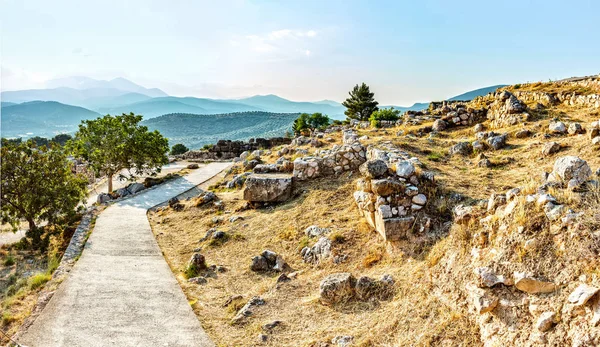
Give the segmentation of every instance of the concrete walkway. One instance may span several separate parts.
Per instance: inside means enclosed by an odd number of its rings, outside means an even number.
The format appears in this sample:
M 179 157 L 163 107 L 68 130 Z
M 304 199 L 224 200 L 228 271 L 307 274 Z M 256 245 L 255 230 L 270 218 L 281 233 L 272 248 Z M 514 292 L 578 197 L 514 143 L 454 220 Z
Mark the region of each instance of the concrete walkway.
M 43 346 L 84 346 L 88 347 L 103 346 L 214 346 L 203 330 L 163 256 L 152 233 L 146 214 L 147 209 L 181 193 L 209 179 L 227 167 L 230 163 L 212 163 L 194 171 L 186 176 L 166 183 L 156 188 L 111 206 L 101 213 L 82 255 L 69 276 L 61 285 L 35 322 L 19 339 L 19 343 L 30 347 Z

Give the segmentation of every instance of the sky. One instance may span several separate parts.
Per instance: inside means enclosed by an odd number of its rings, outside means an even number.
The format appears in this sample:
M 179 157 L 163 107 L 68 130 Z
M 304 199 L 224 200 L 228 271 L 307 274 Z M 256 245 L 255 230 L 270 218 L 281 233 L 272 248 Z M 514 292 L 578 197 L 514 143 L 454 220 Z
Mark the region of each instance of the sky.
M 600 0 L 447 1 L 381 0 L 359 1 L 350 0 L 256 1 L 232 0 L 206 1 L 150 0 L 128 1 L 0 0 L 0 57 L 2 90 L 43 88 L 48 80 L 71 76 L 85 76 L 100 79 L 123 77 L 148 87 L 157 87 L 172 95 L 223 98 L 232 98 L 263 94 L 275 94 L 296 101 L 313 101 L 327 99 L 342 101 L 355 84 L 365 82 L 370 86 L 380 104 L 409 105 L 413 103 L 444 99 L 473 89 L 499 84 L 510 84 L 596 74 L 600 73 Z

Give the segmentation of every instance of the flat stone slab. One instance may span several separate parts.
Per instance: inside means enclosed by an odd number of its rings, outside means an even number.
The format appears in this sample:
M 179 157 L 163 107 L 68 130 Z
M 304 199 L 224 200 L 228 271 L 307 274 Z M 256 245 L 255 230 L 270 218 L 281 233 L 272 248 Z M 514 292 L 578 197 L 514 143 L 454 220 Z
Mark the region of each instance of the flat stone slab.
M 230 163 L 211 163 L 187 175 L 110 206 L 101 213 L 81 257 L 32 326 L 18 338 L 18 342 L 29 347 L 76 346 L 86 347 L 107 346 L 215 346 L 202 328 L 178 283 L 165 260 L 151 230 L 146 214 L 149 208 L 180 194 L 211 178 L 230 165 Z
M 244 199 L 251 202 L 284 202 L 291 198 L 292 190 L 292 175 L 288 174 L 252 174 L 247 177 L 245 182 Z

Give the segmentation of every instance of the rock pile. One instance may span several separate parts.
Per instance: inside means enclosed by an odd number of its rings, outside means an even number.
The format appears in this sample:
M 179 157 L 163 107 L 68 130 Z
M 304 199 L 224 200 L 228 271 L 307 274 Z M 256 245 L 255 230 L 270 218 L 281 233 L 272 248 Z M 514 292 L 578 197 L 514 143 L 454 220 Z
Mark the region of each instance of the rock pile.
M 264 250 L 260 255 L 253 257 L 251 262 L 250 269 L 255 272 L 259 272 L 276 271 L 281 272 L 289 269 L 289 267 L 281 255 L 269 250 Z
M 320 284 L 320 302 L 326 305 L 331 305 L 343 303 L 353 300 L 367 301 L 370 300 L 385 300 L 390 298 L 393 294 L 394 279 L 389 275 L 384 275 L 379 281 L 366 276 L 362 276 L 357 279 L 349 273 L 334 273 L 324 278 Z
M 180 156 L 182 159 L 191 160 L 229 160 L 238 157 L 245 151 L 251 152 L 257 150 L 270 148 L 282 145 L 290 144 L 292 140 L 288 138 L 280 137 L 266 139 L 262 138 L 251 139 L 247 142 L 242 141 L 220 140 L 213 146 L 205 150 L 188 151 Z
M 372 148 L 368 151 L 370 160 L 361 165 L 360 170 L 363 177 L 356 181 L 357 189 L 354 194 L 354 198 L 360 213 L 372 227 L 376 229 L 386 241 L 399 241 L 407 238 L 407 234 L 415 224 L 415 213 L 420 210 L 426 205 L 427 197 L 419 191 L 420 178 L 418 178 L 414 164 L 419 162 L 416 158 L 406 159 L 407 155 L 399 151 L 385 151 L 378 149 Z M 426 175 L 420 179 L 433 180 L 433 175 Z
M 357 134 L 350 131 L 345 131 L 343 137 L 344 144 L 341 146 L 336 145 L 330 150 L 317 151 L 316 156 L 297 158 L 293 163 L 293 175 L 295 179 L 302 180 L 306 180 L 318 177 L 333 175 L 358 168 L 366 159 L 366 151 L 364 146 L 359 142 Z
M 506 91 L 493 94 L 493 100 L 487 112 L 487 118 L 490 120 L 493 127 L 500 127 L 514 125 L 529 120 L 531 116 L 526 112 L 526 105 L 510 92 Z

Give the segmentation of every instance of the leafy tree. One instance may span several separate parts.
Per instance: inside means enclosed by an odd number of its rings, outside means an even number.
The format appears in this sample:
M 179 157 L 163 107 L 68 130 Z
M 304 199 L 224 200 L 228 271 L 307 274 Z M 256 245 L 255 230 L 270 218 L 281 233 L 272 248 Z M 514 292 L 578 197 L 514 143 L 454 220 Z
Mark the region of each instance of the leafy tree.
M 34 145 L 41 146 L 46 146 L 49 144 L 49 140 L 46 138 L 35 136 L 28 140 L 31 141 L 36 144 Z
M 294 122 L 292 128 L 295 134 L 300 134 L 308 131 L 312 131 L 324 128 L 330 124 L 330 118 L 326 115 L 319 113 L 314 113 L 310 115 L 306 113 L 302 113 Z
M 349 93 L 350 97 L 348 98 L 341 104 L 348 109 L 344 112 L 348 118 L 364 121 L 368 120 L 371 114 L 378 109 L 378 102 L 374 100 L 374 93 L 370 92 L 369 86 L 363 83 L 359 87 L 358 83 Z
M 62 146 L 64 146 L 68 141 L 72 139 L 72 136 L 68 134 L 60 134 L 55 136 L 50 140 Z
M 29 225 L 29 230 L 25 236 L 32 237 L 32 244 L 38 248 L 40 244 L 41 231 L 37 225 L 38 221 L 45 220 L 52 224 L 63 216 L 74 212 L 75 207 L 85 197 L 87 180 L 83 177 L 73 174 L 70 163 L 67 159 L 65 152 L 57 145 L 37 146 L 32 140 L 17 144 L 3 140 L 1 151 L 1 185 L 0 210 L 2 223 L 10 223 L 15 230 L 22 219 L 26 220 Z
M 175 144 L 171 149 L 170 154 L 173 155 L 179 155 L 185 153 L 190 150 L 186 146 L 180 143 L 179 144 Z
M 127 169 L 131 176 L 153 173 L 155 171 L 160 171 L 161 166 L 168 163 L 167 153 L 169 149 L 167 140 L 157 131 L 149 131 L 147 127 L 139 125 L 142 116 L 131 113 L 118 116 L 107 115 L 93 120 L 85 120 L 79 125 L 79 129 L 73 140 L 69 142 L 69 147 L 75 155 L 87 160 L 97 174 L 105 174 L 108 179 L 108 193 L 112 192 L 112 178 L 122 170 Z
M 373 127 L 379 127 L 381 123 L 379 122 L 382 121 L 395 121 L 399 119 L 400 117 L 399 118 L 400 111 L 394 109 L 390 107 L 389 109 L 381 109 L 374 112 L 373 112 L 369 118 L 370 122 Z

